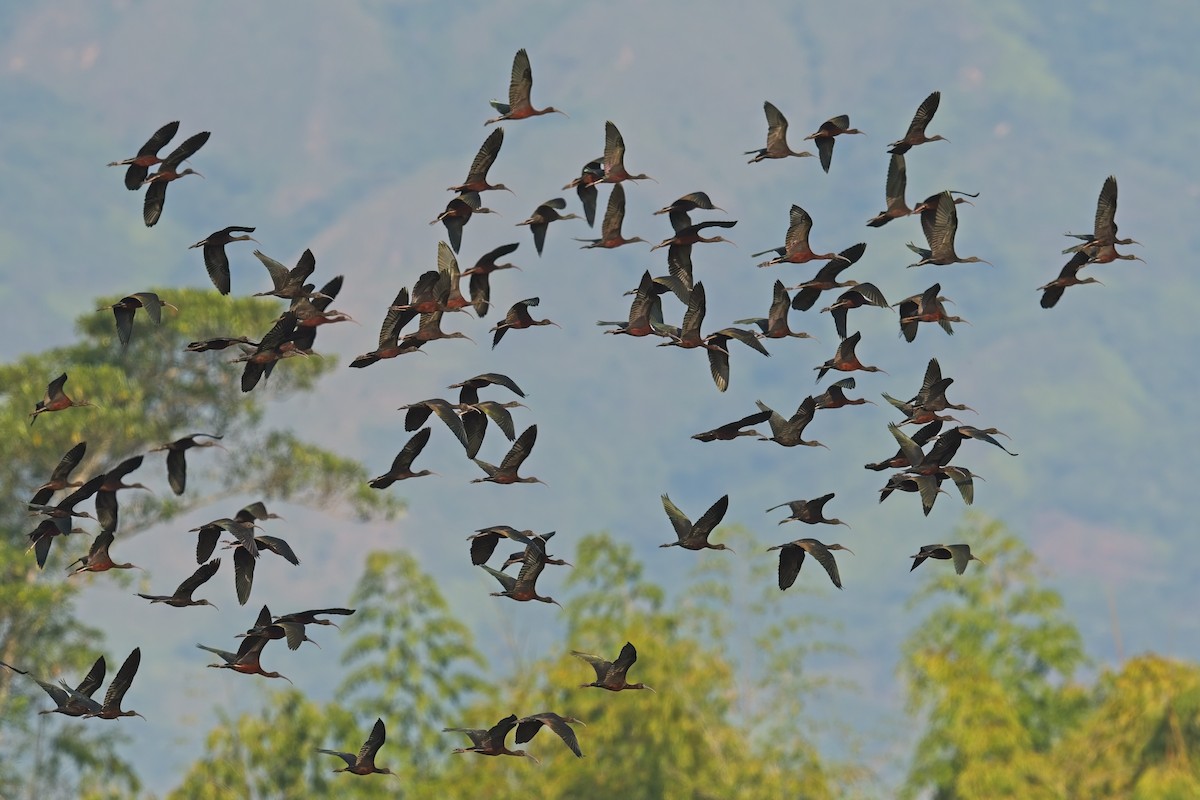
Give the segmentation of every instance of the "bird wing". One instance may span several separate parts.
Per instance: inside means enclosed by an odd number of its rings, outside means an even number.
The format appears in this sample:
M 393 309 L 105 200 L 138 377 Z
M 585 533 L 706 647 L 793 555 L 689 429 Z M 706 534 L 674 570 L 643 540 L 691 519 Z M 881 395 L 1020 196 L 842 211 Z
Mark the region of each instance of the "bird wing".
M 866 300 L 869 304 L 885 308 L 889 305 L 882 293 L 873 283 L 861 283 L 856 286 L 854 290 Z
M 532 85 L 532 74 L 530 64 L 526 49 L 519 49 L 513 59 L 509 91 L 509 113 L 515 112 L 530 105 L 530 97 Z
M 793 585 L 799 573 L 805 557 L 805 551 L 794 542 L 780 546 L 778 577 L 778 585 L 781 590 L 785 590 Z
M 286 560 L 294 565 L 299 565 L 300 561 L 290 546 L 285 540 L 272 536 L 262 535 L 255 538 L 260 545 L 270 551 L 282 557 Z
M 347 767 L 352 768 L 357 765 L 357 760 L 354 754 L 318 748 L 317 752 L 336 756 L 342 759 L 347 765 Z
M 224 248 L 225 244 L 205 244 L 202 251 L 207 273 L 218 292 L 223 295 L 228 295 L 231 290 L 231 277 L 229 260 Z
M 64 373 L 52 381 L 48 386 L 46 394 L 47 398 L 52 401 L 62 396 L 65 384 L 68 379 L 67 374 Z
M 1112 244 L 1116 238 L 1115 215 L 1118 194 L 1117 183 L 1114 176 L 1109 176 L 1104 183 L 1098 199 L 1094 225 L 1094 241 L 1108 244 Z
M 75 692 L 86 697 L 91 697 L 103 682 L 106 670 L 106 663 L 104 657 L 100 656 L 94 663 L 92 667 L 76 688 Z
M 923 134 L 927 126 L 937 111 L 940 101 L 940 91 L 934 91 L 920 104 L 909 126 L 907 136 Z
M 497 157 L 502 145 L 504 137 L 503 128 L 497 127 L 489 135 L 481 146 L 471 166 L 466 179 L 464 183 L 468 184 L 478 181 L 486 181 L 488 172 Z
M 239 605 L 245 605 L 251 593 L 254 576 L 255 564 L 255 559 L 245 547 L 235 547 L 233 555 L 235 574 L 235 587 Z
M 485 385 L 492 384 L 502 386 L 506 388 L 521 397 L 525 397 L 524 393 L 514 381 L 509 377 L 503 374 L 497 373 L 485 373 L 470 379 L 470 382 Z
M 474 407 L 500 428 L 506 437 L 511 441 L 516 437 L 511 412 L 502 404 L 491 401 L 482 401 Z
M 953 252 L 955 235 L 957 226 L 957 214 L 955 204 L 952 196 L 948 191 L 942 193 L 939 197 L 935 214 L 930 225 L 925 225 L 927 217 L 922 213 L 922 222 L 929 245 L 934 258 L 940 258 Z
M 220 567 L 220 559 L 213 559 L 197 568 L 193 574 L 183 581 L 175 591 L 174 596 L 191 600 L 194 592 L 199 586 L 210 580 Z
M 83 441 L 76 444 L 62 457 L 51 474 L 49 483 L 65 483 L 68 479 L 70 474 L 79 464 L 86 452 L 87 442 Z
M 172 121 L 159 128 L 145 143 L 139 150 L 137 155 L 141 156 L 156 155 L 160 149 L 166 145 L 177 133 L 179 125 L 179 121 Z
M 610 195 L 602 225 L 602 236 L 604 240 L 620 237 L 626 203 L 624 187 L 619 183 L 614 185 Z
M 419 431 L 409 439 L 395 458 L 389 471 L 393 474 L 408 471 L 411 467 L 412 463 L 426 445 L 431 434 L 431 428 L 426 427 Z
M 842 589 L 842 585 L 836 561 L 830 550 L 823 544 L 814 540 L 807 540 L 807 552 L 822 565 L 833 583 L 837 588 Z
M 625 145 L 621 134 L 613 122 L 606 120 L 605 129 L 605 145 L 603 159 L 603 166 L 606 172 L 611 166 L 623 164 L 623 158 L 625 150 Z
M 885 193 L 886 203 L 889 209 L 900 206 L 905 204 L 906 182 L 906 162 L 903 154 L 892 154 L 887 174 Z
M 74 506 L 94 495 L 105 482 L 106 476 L 102 474 L 93 477 L 87 481 L 58 503 L 57 508 L 69 510 L 73 510 Z
M 511 592 L 516 586 L 518 579 L 512 576 L 494 569 L 485 564 L 479 565 L 499 581 L 503 587 L 505 591 Z
M 198 539 L 196 551 L 196 555 L 197 563 L 202 564 L 208 560 L 214 551 L 219 540 L 222 528 L 216 525 L 207 525 L 200 528 L 198 532 Z
M 517 469 L 528 456 L 536 441 L 537 433 L 537 425 L 531 425 L 523 432 L 506 455 L 499 466 L 500 470 Z
M 815 141 L 820 161 L 824 172 L 828 173 L 831 165 L 832 154 L 836 140 L 832 137 L 818 137 Z
M 127 307 L 122 304 L 112 306 L 117 329 L 118 338 L 122 346 L 126 346 L 130 340 L 132 332 L 133 321 L 136 309 Z
M 385 742 L 386 738 L 386 734 L 385 725 L 380 717 L 375 723 L 370 734 L 358 753 L 357 762 L 361 764 L 373 763 L 375 755 Z
M 175 172 L 182 163 L 193 155 L 206 143 L 211 135 L 207 130 L 193 135 L 187 139 L 175 149 L 163 161 L 159 171 Z
M 780 146 L 787 148 L 786 137 L 789 122 L 773 103 L 765 101 L 763 105 L 764 111 L 768 125 L 767 140 L 767 151 L 772 150 Z
M 468 447 L 466 433 L 459 417 L 449 402 L 443 399 L 434 399 L 425 402 L 425 404 L 450 430 L 464 447 Z
M 681 338 L 686 338 L 690 335 L 699 336 L 701 327 L 706 313 L 706 296 L 702 281 L 694 286 L 683 319 L 681 333 Z
M 693 528 L 695 534 L 706 538 L 719 523 L 727 512 L 729 500 L 728 493 L 720 498 L 698 519 Z
M 628 671 L 637 660 L 637 653 L 635 648 L 631 643 L 627 642 L 623 647 L 618 656 L 609 669 L 608 678 L 614 681 L 624 681 L 626 675 Z
M 914 467 L 920 466 L 925 460 L 925 455 L 920 446 L 909 437 L 894 423 L 888 423 L 888 429 L 896 440 L 904 457 L 908 462 L 909 466 Z
M 103 704 L 105 709 L 118 709 L 136 674 L 140 665 L 141 653 L 140 648 L 135 648 L 126 659 L 109 685 Z
M 275 291 L 279 291 L 287 284 L 290 271 L 285 265 L 256 249 L 253 253 L 268 271 Z
M 689 538 L 692 534 L 693 526 L 689 518 L 672 502 L 667 494 L 663 494 L 661 498 L 664 509 L 677 535 L 677 539 L 681 542 Z
M 571 651 L 572 655 L 582 659 L 592 666 L 596 674 L 596 678 L 597 682 L 603 682 L 613 667 L 613 663 L 598 656 L 577 651 Z
M 809 250 L 808 240 L 813 222 L 812 218 L 804 209 L 797 205 L 792 205 L 790 212 L 790 222 L 785 241 L 785 249 L 788 254 Z
M 968 545 L 963 544 L 947 545 L 945 549 L 949 550 L 957 574 L 963 574 L 970 560 L 970 550 Z
M 517 577 L 517 583 L 526 584 L 531 588 L 535 585 L 537 579 L 544 569 L 547 555 L 544 540 L 539 538 L 529 539 L 522 557 L 522 566 Z
M 288 278 L 287 283 L 288 287 L 302 286 L 310 275 L 315 271 L 315 256 L 310 249 L 306 249 L 302 254 L 299 259 L 296 267 L 288 271 Z

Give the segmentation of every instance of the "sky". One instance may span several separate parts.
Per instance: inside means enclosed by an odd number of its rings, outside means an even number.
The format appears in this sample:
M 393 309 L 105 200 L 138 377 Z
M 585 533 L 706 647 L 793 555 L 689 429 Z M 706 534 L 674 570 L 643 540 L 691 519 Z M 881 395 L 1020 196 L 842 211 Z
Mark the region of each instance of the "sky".
M 410 509 L 397 523 L 359 523 L 341 509 L 279 508 L 304 563 L 290 572 L 260 569 L 250 607 L 235 610 L 228 585 L 220 613 L 176 615 L 134 606 L 128 588 L 93 579 L 82 603 L 119 653 L 153 638 L 130 703 L 171 696 L 164 713 L 123 726 L 151 791 L 163 792 L 198 751 L 216 707 L 233 708 L 249 689 L 238 677 L 207 669 L 195 642 L 218 645 L 249 624 L 260 599 L 281 607 L 344 603 L 369 548 L 402 547 L 416 554 L 464 615 L 495 587 L 466 561 L 466 535 L 491 523 L 559 532 L 557 553 L 569 557 L 571 537 L 602 529 L 635 546 L 657 578 L 676 590 L 695 554 L 656 548 L 673 537 L 658 496 L 666 492 L 693 519 L 725 492 L 732 497 L 726 519 L 776 543 L 811 532 L 778 527 L 767 506 L 837 491 L 828 512 L 851 523 L 835 535 L 858 555 L 840 560 L 845 592 L 821 586 L 796 598 L 852 649 L 818 665 L 861 681 L 861 733 L 887 732 L 868 755 L 878 770 L 904 754 L 896 649 L 910 627 L 908 558 L 919 545 L 951 538 L 965 511 L 957 496 L 942 496 L 927 519 L 908 494 L 875 503 L 884 478 L 861 467 L 895 452 L 885 423 L 898 419 L 878 395 L 912 396 L 931 356 L 955 382 L 950 397 L 978 410 L 963 421 L 1005 431 L 1018 458 L 970 441 L 957 460 L 984 476 L 973 508 L 1005 522 L 1031 546 L 1103 666 L 1115 660 L 1114 617 L 1127 655 L 1147 650 L 1198 659 L 1190 457 L 1200 434 L 1195 418 L 1194 220 L 1200 189 L 1188 132 L 1200 106 L 1191 78 L 1200 68 L 1186 35 L 1197 13 L 1185 4 L 1025 3 L 818 4 L 610 3 L 599 5 L 380 3 L 157 4 L 74 1 L 0 6 L 0 93 L 8 110 L 0 141 L 0 296 L 12 310 L 0 353 L 7 357 L 71 342 L 71 321 L 100 295 L 208 283 L 195 241 L 226 225 L 254 225 L 262 250 L 287 264 L 311 247 L 319 280 L 347 276 L 336 306 L 363 323 L 322 329 L 316 349 L 344 365 L 309 396 L 270 396 L 271 420 L 382 473 L 406 438 L 398 405 L 446 395 L 446 385 L 488 370 L 510 374 L 529 395 L 515 425 L 539 424 L 539 441 L 525 467 L 549 486 L 470 485 L 480 474 L 439 424 L 419 464 L 442 474 L 393 487 Z M 693 218 L 738 220 L 729 244 L 697 245 L 692 258 L 709 297 L 706 331 L 766 312 L 775 278 L 791 287 L 815 273 L 814 264 L 756 269 L 750 254 L 782 243 L 792 203 L 813 215 L 813 249 L 838 251 L 863 240 L 868 252 L 845 276 L 876 283 L 893 302 L 939 281 L 966 324 L 951 337 L 924 327 L 913 345 L 898 338 L 895 311 L 853 311 L 850 328 L 864 333 L 858 355 L 889 374 L 859 374 L 855 392 L 880 404 L 819 413 L 808 432 L 831 449 L 783 448 L 748 440 L 700 445 L 688 436 L 753 412 L 755 399 L 787 413 L 838 376 L 816 383 L 813 368 L 832 356 L 838 339 L 826 314 L 792 312 L 792 325 L 820 339 L 768 342 L 769 359 L 734 344 L 730 390 L 717 393 L 703 355 L 600 333 L 596 319 L 622 319 L 641 272 L 665 273 L 666 255 L 637 244 L 613 251 L 580 250 L 572 238 L 597 235 L 579 220 L 552 224 L 540 259 L 521 221 L 543 200 L 574 195 L 559 189 L 602 152 L 606 119 L 623 131 L 628 169 L 656 178 L 627 186 L 625 233 L 657 242 L 671 231 L 655 210 L 697 189 L 726 210 Z M 533 63 L 533 102 L 569 113 L 510 123 L 491 177 L 515 190 L 484 195 L 494 213 L 470 220 L 458 260 L 465 267 L 496 245 L 520 241 L 515 270 L 494 276 L 492 314 L 447 322 L 476 340 L 433 343 L 428 353 L 353 371 L 343 366 L 372 347 L 389 299 L 435 263 L 442 226 L 432 226 L 487 134 L 488 99 L 505 97 L 513 53 L 525 47 Z M 901 136 L 919 102 L 936 89 L 943 97 L 930 131 L 949 138 L 908 153 L 909 204 L 945 188 L 981 193 L 974 206 L 960 206 L 957 249 L 995 264 L 913 268 L 906 241 L 922 242 L 916 219 L 864 227 L 883 208 L 888 142 Z M 1120 182 L 1119 226 L 1145 260 L 1090 267 L 1106 285 L 1072 288 L 1053 311 L 1040 309 L 1036 287 L 1058 275 L 1065 231 L 1088 232 L 1101 184 L 1110 173 Z M 204 129 L 214 135 L 190 164 L 206 176 L 172 184 L 161 223 L 144 228 L 140 200 L 105 163 L 132 155 L 155 128 L 178 118 L 181 138 Z M 551 610 L 495 605 L 474 617 L 480 644 L 504 664 L 571 647 L 543 631 Z M 765 138 L 764 99 L 788 116 L 792 147 L 827 118 L 844 113 L 868 135 L 839 139 L 828 176 L 814 158 L 744 163 Z M 188 554 L 150 545 L 233 509 L 221 506 L 145 534 L 124 554 L 166 586 L 187 569 Z M 338 641 L 324 634 L 321 651 L 279 654 L 270 664 L 318 698 L 338 682 Z M 512 332 L 493 352 L 487 330 L 511 303 L 530 296 L 560 326 Z M 265 270 L 238 246 L 230 247 L 235 295 L 268 289 Z M 496 463 L 507 447 L 491 432 L 479 457 Z M 137 627 L 108 629 L 105 617 L 136 612 Z M 683 308 L 667 301 L 666 318 L 677 324 Z

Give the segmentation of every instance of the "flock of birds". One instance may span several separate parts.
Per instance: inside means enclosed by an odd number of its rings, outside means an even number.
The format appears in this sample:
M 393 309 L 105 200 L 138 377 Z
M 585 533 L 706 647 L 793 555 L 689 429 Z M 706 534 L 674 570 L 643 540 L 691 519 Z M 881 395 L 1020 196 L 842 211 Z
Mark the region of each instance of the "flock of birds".
M 789 288 L 776 279 L 768 314 L 705 332 L 706 298 L 703 282 L 694 279 L 693 246 L 729 240 L 704 231 L 736 227 L 736 220 L 691 221 L 696 211 L 722 211 L 705 192 L 692 192 L 654 213 L 667 215 L 674 233 L 650 249 L 667 249 L 667 275 L 640 277 L 626 320 L 599 323 L 609 334 L 660 338 L 659 346 L 705 350 L 714 383 L 723 392 L 730 381 L 731 341 L 768 356 L 764 341 L 811 337 L 790 327 L 789 312 L 813 310 L 823 292 L 844 289 L 821 313 L 830 313 L 841 342 L 831 359 L 814 367 L 820 381 L 828 372 L 884 371 L 859 359 L 860 332 L 849 333 L 848 313 L 859 307 L 898 308 L 901 336 L 913 342 L 921 323 L 936 323 L 948 333 L 963 319 L 947 314 L 940 283 L 892 305 L 874 284 L 838 278 L 866 253 L 862 242 L 837 252 L 815 253 L 809 242 L 813 219 L 803 207 L 792 205 L 784 244 L 753 255 L 773 255 L 758 267 L 824 262 L 813 278 Z M 515 265 L 499 262 L 518 248 L 517 242 L 494 248 L 464 271 L 456 262 L 465 227 L 474 214 L 491 213 L 481 202 L 481 192 L 508 189 L 487 179 L 504 141 L 503 127 L 490 132 L 446 209 L 429 224 L 443 223 L 449 241 L 438 244 L 437 268 L 423 273 L 387 306 L 376 347 L 350 364 L 360 369 L 416 351 L 437 340 L 470 337 L 441 327 L 447 313 L 472 311 L 481 319 L 491 312 L 491 275 Z M 505 484 L 543 482 L 519 472 L 538 440 L 536 424 L 517 435 L 511 409 L 525 406 L 517 400 L 480 399 L 480 392 L 503 389 L 521 399 L 526 396 L 514 379 L 493 371 L 456 383 L 457 402 L 437 397 L 404 405 L 406 431 L 414 432 L 385 473 L 369 482 L 376 490 L 432 472 L 412 468 L 430 438 L 429 417 L 438 417 L 484 474 L 473 481 Z M 946 398 L 951 383 L 931 358 L 918 391 L 908 400 L 882 395 L 904 418 L 887 426 L 899 449 L 867 469 L 894 470 L 879 493 L 881 501 L 896 491 L 918 494 L 926 516 L 949 479 L 967 504 L 973 501 L 975 473 L 953 461 L 964 439 L 983 441 L 1016 456 L 995 438 L 999 430 L 965 425 L 943 412 L 971 409 Z M 330 307 L 343 286 L 340 275 L 315 288 L 315 255 L 308 249 L 291 269 L 255 249 L 254 254 L 268 271 L 274 288 L 256 295 L 286 299 L 290 306 L 258 341 L 235 334 L 191 343 L 186 351 L 197 353 L 239 347 L 243 391 L 252 391 L 283 359 L 311 354 L 319 326 L 351 319 Z M 139 454 L 84 482 L 69 477 L 86 453 L 85 441 L 73 446 L 28 504 L 41 520 L 28 537 L 39 567 L 45 567 L 54 538 L 84 532 L 73 520 L 95 518 L 101 529 L 86 554 L 67 567 L 71 574 L 133 568 L 110 558 L 118 525 L 118 491 L 147 487 L 123 482 L 144 460 Z M 909 207 L 905 200 L 907 151 L 944 137 L 926 133 L 941 100 L 934 91 L 920 105 L 904 136 L 890 145 L 885 209 L 866 223 L 873 228 L 917 214 L 929 248 L 907 245 L 920 259 L 909 267 L 988 261 L 956 254 L 957 206 L 976 196 L 948 189 Z M 197 568 L 172 594 L 139 596 L 174 608 L 214 604 L 193 594 L 219 571 L 220 558 L 211 558 L 223 534 L 230 534 L 236 596 L 243 606 L 250 597 L 257 560 L 264 549 L 296 565 L 300 561 L 285 539 L 259 533 L 263 523 L 279 517 L 256 503 L 197 528 Z M 470 561 L 490 573 L 502 587 L 494 596 L 558 604 L 536 588 L 545 566 L 570 564 L 547 553 L 553 534 L 496 525 L 470 535 Z M 610 249 L 646 240 L 622 235 L 626 183 L 650 178 L 625 169 L 625 141 L 614 123 L 607 122 L 604 156 L 587 162 L 565 189 L 575 189 L 586 224 L 594 226 L 600 186 L 611 186 L 599 238 L 580 240 L 585 248 Z M 856 380 L 848 376 L 802 402 L 789 418 L 758 401 L 756 412 L 691 437 L 704 443 L 748 436 L 787 447 L 826 445 L 803 437 L 816 412 L 872 402 L 847 396 Z M 162 126 L 133 157 L 109 165 L 126 167 L 125 186 L 132 191 L 145 187 L 144 223 L 152 227 L 162 216 L 168 184 L 196 171 L 179 168 L 208 142 L 209 132 L 194 134 L 162 159 L 157 154 L 177 134 L 178 121 Z M 275 616 L 265 606 L 234 652 L 198 645 L 222 660 L 211 667 L 287 680 L 260 665 L 266 644 L 282 638 L 293 651 L 307 641 L 307 625 L 336 625 L 323 617 L 354 614 L 352 608 L 315 609 Z M 1116 238 L 1117 180 L 1109 177 L 1101 190 L 1092 234 L 1067 234 L 1081 240 L 1057 278 L 1041 288 L 1043 308 L 1054 307 L 1068 286 L 1099 281 L 1078 274 L 1090 264 L 1137 258 L 1114 250 L 1134 240 Z M 121 708 L 141 661 L 140 647 L 124 661 L 101 703 L 92 697 L 105 679 L 103 656 L 77 686 L 34 678 L 57 706 L 45 713 L 109 719 L 138 714 Z M 546 726 L 578 757 L 582 754 L 570 716 L 544 712 L 523 717 L 510 715 L 487 729 L 445 728 L 468 736 L 472 745 L 452 751 L 535 757 L 504 745 L 510 731 L 523 744 Z M 803 537 L 768 548 L 779 553 L 778 586 L 783 591 L 795 583 L 807 555 L 815 558 L 838 589 L 843 586 L 833 551 L 852 551 L 840 544 Z M 661 547 L 730 550 L 709 538 L 729 507 L 729 495 L 719 498 L 694 522 L 663 493 L 661 501 L 677 538 Z M 251 240 L 255 227 L 229 226 L 197 242 L 211 280 L 223 296 L 231 292 L 230 243 Z M 531 105 L 532 72 L 523 49 L 514 58 L 508 103 L 491 102 L 499 114 L 486 125 L 564 111 Z M 614 661 L 572 650 L 594 669 L 596 680 L 583 686 L 619 691 L 651 688 L 626 679 L 638 653 L 627 641 Z M 187 450 L 221 446 L 221 435 L 196 433 L 163 444 L 169 486 L 178 495 L 186 490 Z M 137 308 L 159 325 L 164 307 L 179 311 L 152 292 L 133 292 L 112 306 L 121 347 L 128 345 Z M 814 155 L 792 150 L 787 141 L 788 122 L 776 106 L 766 101 L 766 146 L 746 152 L 751 162 Z M 579 217 L 559 196 L 540 204 L 520 225 L 529 227 L 539 257 L 551 223 Z M 374 764 L 387 732 L 379 719 L 358 754 L 320 750 L 343 759 L 351 774 L 390 773 Z M 512 331 L 557 323 L 531 316 L 540 298 L 518 300 L 491 330 L 493 349 Z M 823 511 L 835 493 L 777 504 L 790 512 L 780 523 L 848 525 Z M 845 115 L 829 118 L 812 135 L 822 169 L 829 172 L 837 136 L 859 134 Z M 924 545 L 912 558 L 912 570 L 929 558 L 951 561 L 958 575 L 976 558 L 966 543 Z M 52 381 L 30 417 L 92 404 L 66 395 L 66 373 Z M 513 444 L 497 466 L 476 458 L 491 425 Z M 502 538 L 521 546 L 496 569 L 488 564 Z M 672 295 L 684 309 L 679 326 L 666 323 L 663 308 Z M 76 507 L 94 496 L 96 516 Z M 752 429 L 766 422 L 770 436 Z M 459 284 L 469 276 L 467 296 Z M 52 504 L 54 493 L 71 490 Z

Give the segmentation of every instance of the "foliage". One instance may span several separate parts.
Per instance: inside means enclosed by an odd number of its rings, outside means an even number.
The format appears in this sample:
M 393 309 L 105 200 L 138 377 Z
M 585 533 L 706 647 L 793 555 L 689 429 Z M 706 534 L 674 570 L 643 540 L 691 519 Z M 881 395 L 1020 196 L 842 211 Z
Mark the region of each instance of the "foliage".
M 318 377 L 334 366 L 332 360 L 292 359 L 276 370 L 268 386 L 244 395 L 240 390 L 240 367 L 224 364 L 232 351 L 198 354 L 183 352 L 186 342 L 222 335 L 261 336 L 281 309 L 277 301 L 222 297 L 211 291 L 177 289 L 160 293 L 181 310 L 164 309 L 162 326 L 153 326 L 137 311 L 130 346 L 120 349 L 111 312 L 88 314 L 78 321 L 79 342 L 21 358 L 0 368 L 0 383 L 8 395 L 0 406 L 0 428 L 5 434 L 6 458 L 0 461 L 0 644 L 0 659 L 51 682 L 62 676 L 76 684 L 102 649 L 102 632 L 78 620 L 73 602 L 77 589 L 60 578 L 62 567 L 83 550 L 76 537 L 55 542 L 45 571 L 39 571 L 24 546 L 33 522 L 25 516 L 24 503 L 76 441 L 87 441 L 87 454 L 71 478 L 85 480 L 129 456 L 192 432 L 220 433 L 229 456 L 189 458 L 189 491 L 178 499 L 166 489 L 161 456 L 152 456 L 132 478 L 162 489 L 157 495 L 122 496 L 119 535 L 124 538 L 191 508 L 238 493 L 256 494 L 267 499 L 296 497 L 325 506 L 344 501 L 360 516 L 393 516 L 402 506 L 382 494 L 362 491 L 368 476 L 360 465 L 286 434 L 263 429 L 266 397 L 312 389 Z M 121 737 L 110 728 L 101 736 L 93 721 L 67 721 L 58 715 L 39 717 L 34 712 L 50 702 L 34 681 L 0 669 L 0 782 L 8 796 L 80 796 L 76 781 L 101 794 L 113 784 L 135 792 L 138 784 L 129 766 L 115 755 Z M 50 381 L 66 371 L 68 395 L 97 405 L 42 414 L 31 427 L 28 416 Z
M 403 552 L 374 552 L 367 556 L 365 570 L 350 600 L 358 612 L 344 625 L 346 633 L 355 637 L 342 656 L 343 664 L 350 668 L 337 692 L 340 701 L 352 704 L 363 720 L 383 717 L 390 728 L 389 739 L 403 755 L 407 770 L 420 775 L 443 746 L 438 732 L 444 720 L 456 717 L 472 695 L 487 688 L 479 673 L 485 661 L 474 647 L 470 630 L 449 614 L 448 606 L 432 577 L 422 570 L 415 558 Z
M 1125 797 L 1136 798 L 1190 798 L 1200 796 L 1200 696 L 1200 666 L 1148 655 L 1132 659 L 1118 672 L 1103 675 L 1093 694 L 1091 711 L 1055 750 L 1059 796 L 1069 798 Z
M 909 713 L 924 713 L 928 724 L 915 752 L 905 788 L 907 797 L 928 790 L 937 798 L 1053 797 L 1047 755 L 1059 737 L 1072 725 L 1084 707 L 1084 691 L 1069 682 L 1084 659 L 1079 632 L 1062 614 L 1062 597 L 1038 584 L 1033 555 L 998 522 L 977 520 L 956 532 L 956 540 L 968 542 L 987 566 L 975 563 L 964 577 L 928 564 L 926 582 L 911 603 L 946 598 L 919 623 L 904 649 L 903 672 L 908 682 Z

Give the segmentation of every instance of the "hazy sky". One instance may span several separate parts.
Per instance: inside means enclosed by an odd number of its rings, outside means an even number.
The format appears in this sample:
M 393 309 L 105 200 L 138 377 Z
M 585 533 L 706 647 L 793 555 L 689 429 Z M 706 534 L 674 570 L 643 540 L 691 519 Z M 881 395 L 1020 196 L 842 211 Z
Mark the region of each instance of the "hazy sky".
M 813 368 L 832 356 L 838 339 L 827 314 L 793 312 L 792 325 L 820 339 L 768 342 L 770 360 L 734 344 L 730 391 L 716 392 L 704 356 L 601 333 L 594 320 L 623 318 L 641 271 L 666 272 L 666 254 L 643 245 L 582 252 L 571 238 L 597 235 L 578 220 L 552 224 L 541 259 L 521 221 L 546 198 L 574 195 L 559 189 L 602 152 L 606 119 L 624 132 L 628 167 L 658 180 L 627 185 L 625 233 L 658 242 L 671 228 L 650 213 L 689 191 L 706 190 L 725 211 L 694 218 L 738 219 L 733 245 L 697 245 L 692 258 L 709 297 L 705 331 L 766 312 L 775 278 L 791 287 L 815 273 L 812 263 L 757 270 L 749 254 L 782 243 L 793 202 L 810 211 L 818 252 L 868 242 L 867 255 L 844 276 L 876 283 L 893 302 L 938 282 L 966 320 L 953 337 L 925 325 L 913 345 L 898 338 L 895 311 L 852 311 L 850 329 L 864 333 L 858 355 L 890 374 L 860 375 L 853 396 L 912 396 L 932 355 L 955 381 L 950 398 L 978 409 L 963 421 L 1008 432 L 1018 458 L 970 441 L 956 460 L 983 475 L 974 508 L 1005 521 L 1029 541 L 1102 662 L 1113 655 L 1107 593 L 1114 596 L 1127 648 L 1198 658 L 1190 458 L 1200 434 L 1195 418 L 1194 219 L 1200 190 L 1188 131 L 1197 118 L 1195 11 L 1180 4 L 1071 3 L 1050 11 L 1035 3 L 650 4 L 416 3 L 104 4 L 78 1 L 1 7 L 0 86 L 8 111 L 0 138 L 0 296 L 13 310 L 7 357 L 71 341 L 70 319 L 94 308 L 94 296 L 172 285 L 208 286 L 196 240 L 229 224 L 255 225 L 262 249 L 287 264 L 312 247 L 319 280 L 347 276 L 336 306 L 364 323 L 322 329 L 316 348 L 345 362 L 374 346 L 377 327 L 394 292 L 434 265 L 442 226 L 431 226 L 484 140 L 489 98 L 505 96 L 514 51 L 528 48 L 535 80 L 533 102 L 570 113 L 511 123 L 491 177 L 516 191 L 484 196 L 496 212 L 470 221 L 459 258 L 464 267 L 503 242 L 521 242 L 511 260 L 524 268 L 494 276 L 492 314 L 446 321 L 479 342 L 438 342 L 419 355 L 361 370 L 338 369 L 311 397 L 272 397 L 272 420 L 382 472 L 406 438 L 397 405 L 449 394 L 446 385 L 487 370 L 509 373 L 530 395 L 516 427 L 539 424 L 540 438 L 526 468 L 550 486 L 470 486 L 479 473 L 439 424 L 420 464 L 443 474 L 390 489 L 409 500 L 410 513 L 396 524 L 361 525 L 343 513 L 281 507 L 301 567 L 260 569 L 251 604 L 239 610 L 221 579 L 218 613 L 148 609 L 100 575 L 88 591 L 84 620 L 106 629 L 114 653 L 151 642 L 129 702 L 150 718 L 121 724 L 150 789 L 163 792 L 199 750 L 215 706 L 233 707 L 259 688 L 256 680 L 208 670 L 195 642 L 220 646 L 248 624 L 262 600 L 279 607 L 343 604 L 362 564 L 349 548 L 405 547 L 419 555 L 461 612 L 477 605 L 492 579 L 468 564 L 464 537 L 489 523 L 556 531 L 568 558 L 572 536 L 602 529 L 630 542 L 669 586 L 698 556 L 655 547 L 673 537 L 658 496 L 666 491 L 693 518 L 724 492 L 732 495 L 727 518 L 774 542 L 826 533 L 777 527 L 768 505 L 837 491 L 828 511 L 853 525 L 836 535 L 859 555 L 841 560 L 844 593 L 802 574 L 796 607 L 819 612 L 855 651 L 823 665 L 862 680 L 870 724 L 872 749 L 904 748 L 894 672 L 911 587 L 907 558 L 919 544 L 948 540 L 964 512 L 957 495 L 942 496 L 928 519 L 908 494 L 875 503 L 885 477 L 861 468 L 894 452 L 886 404 L 820 412 L 808 432 L 830 451 L 751 442 L 696 444 L 688 436 L 752 412 L 757 398 L 786 413 L 840 375 L 815 384 Z M 908 153 L 909 204 L 946 187 L 982 194 L 961 212 L 957 249 L 996 264 L 904 269 L 922 235 L 915 219 L 872 230 L 863 223 L 884 207 L 885 144 L 901 136 L 920 100 L 936 88 L 943 101 L 930 131 L 949 138 Z M 1147 261 L 1090 267 L 1106 285 L 1071 289 L 1052 312 L 1039 308 L 1036 290 L 1065 264 L 1063 231 L 1089 231 L 1100 186 L 1110 173 L 1120 180 L 1119 225 Z M 181 119 L 180 138 L 205 129 L 214 135 L 191 163 L 207 177 L 173 183 L 158 226 L 143 227 L 140 201 L 104 163 L 130 155 L 160 124 Z M 827 118 L 845 112 L 867 135 L 839 139 L 828 176 L 812 158 L 747 165 L 743 152 L 763 145 L 765 99 L 790 118 L 792 147 Z M 495 630 L 537 655 L 571 646 L 539 631 L 552 611 L 492 605 L 476 627 L 483 647 L 513 664 Z M 169 588 L 191 567 L 188 549 L 166 544 L 188 527 L 235 510 L 237 501 L 144 535 L 124 553 Z M 338 638 L 322 635 L 323 651 L 270 652 L 270 664 L 317 697 L 338 681 Z M 538 313 L 564 326 L 513 332 L 492 352 L 487 330 L 513 301 L 538 295 Z M 265 272 L 245 247 L 230 250 L 235 294 L 267 289 Z M 492 431 L 479 457 L 496 462 L 508 446 Z M 110 629 L 105 615 L 135 618 L 131 629 Z M 677 325 L 683 309 L 668 298 L 665 315 Z

